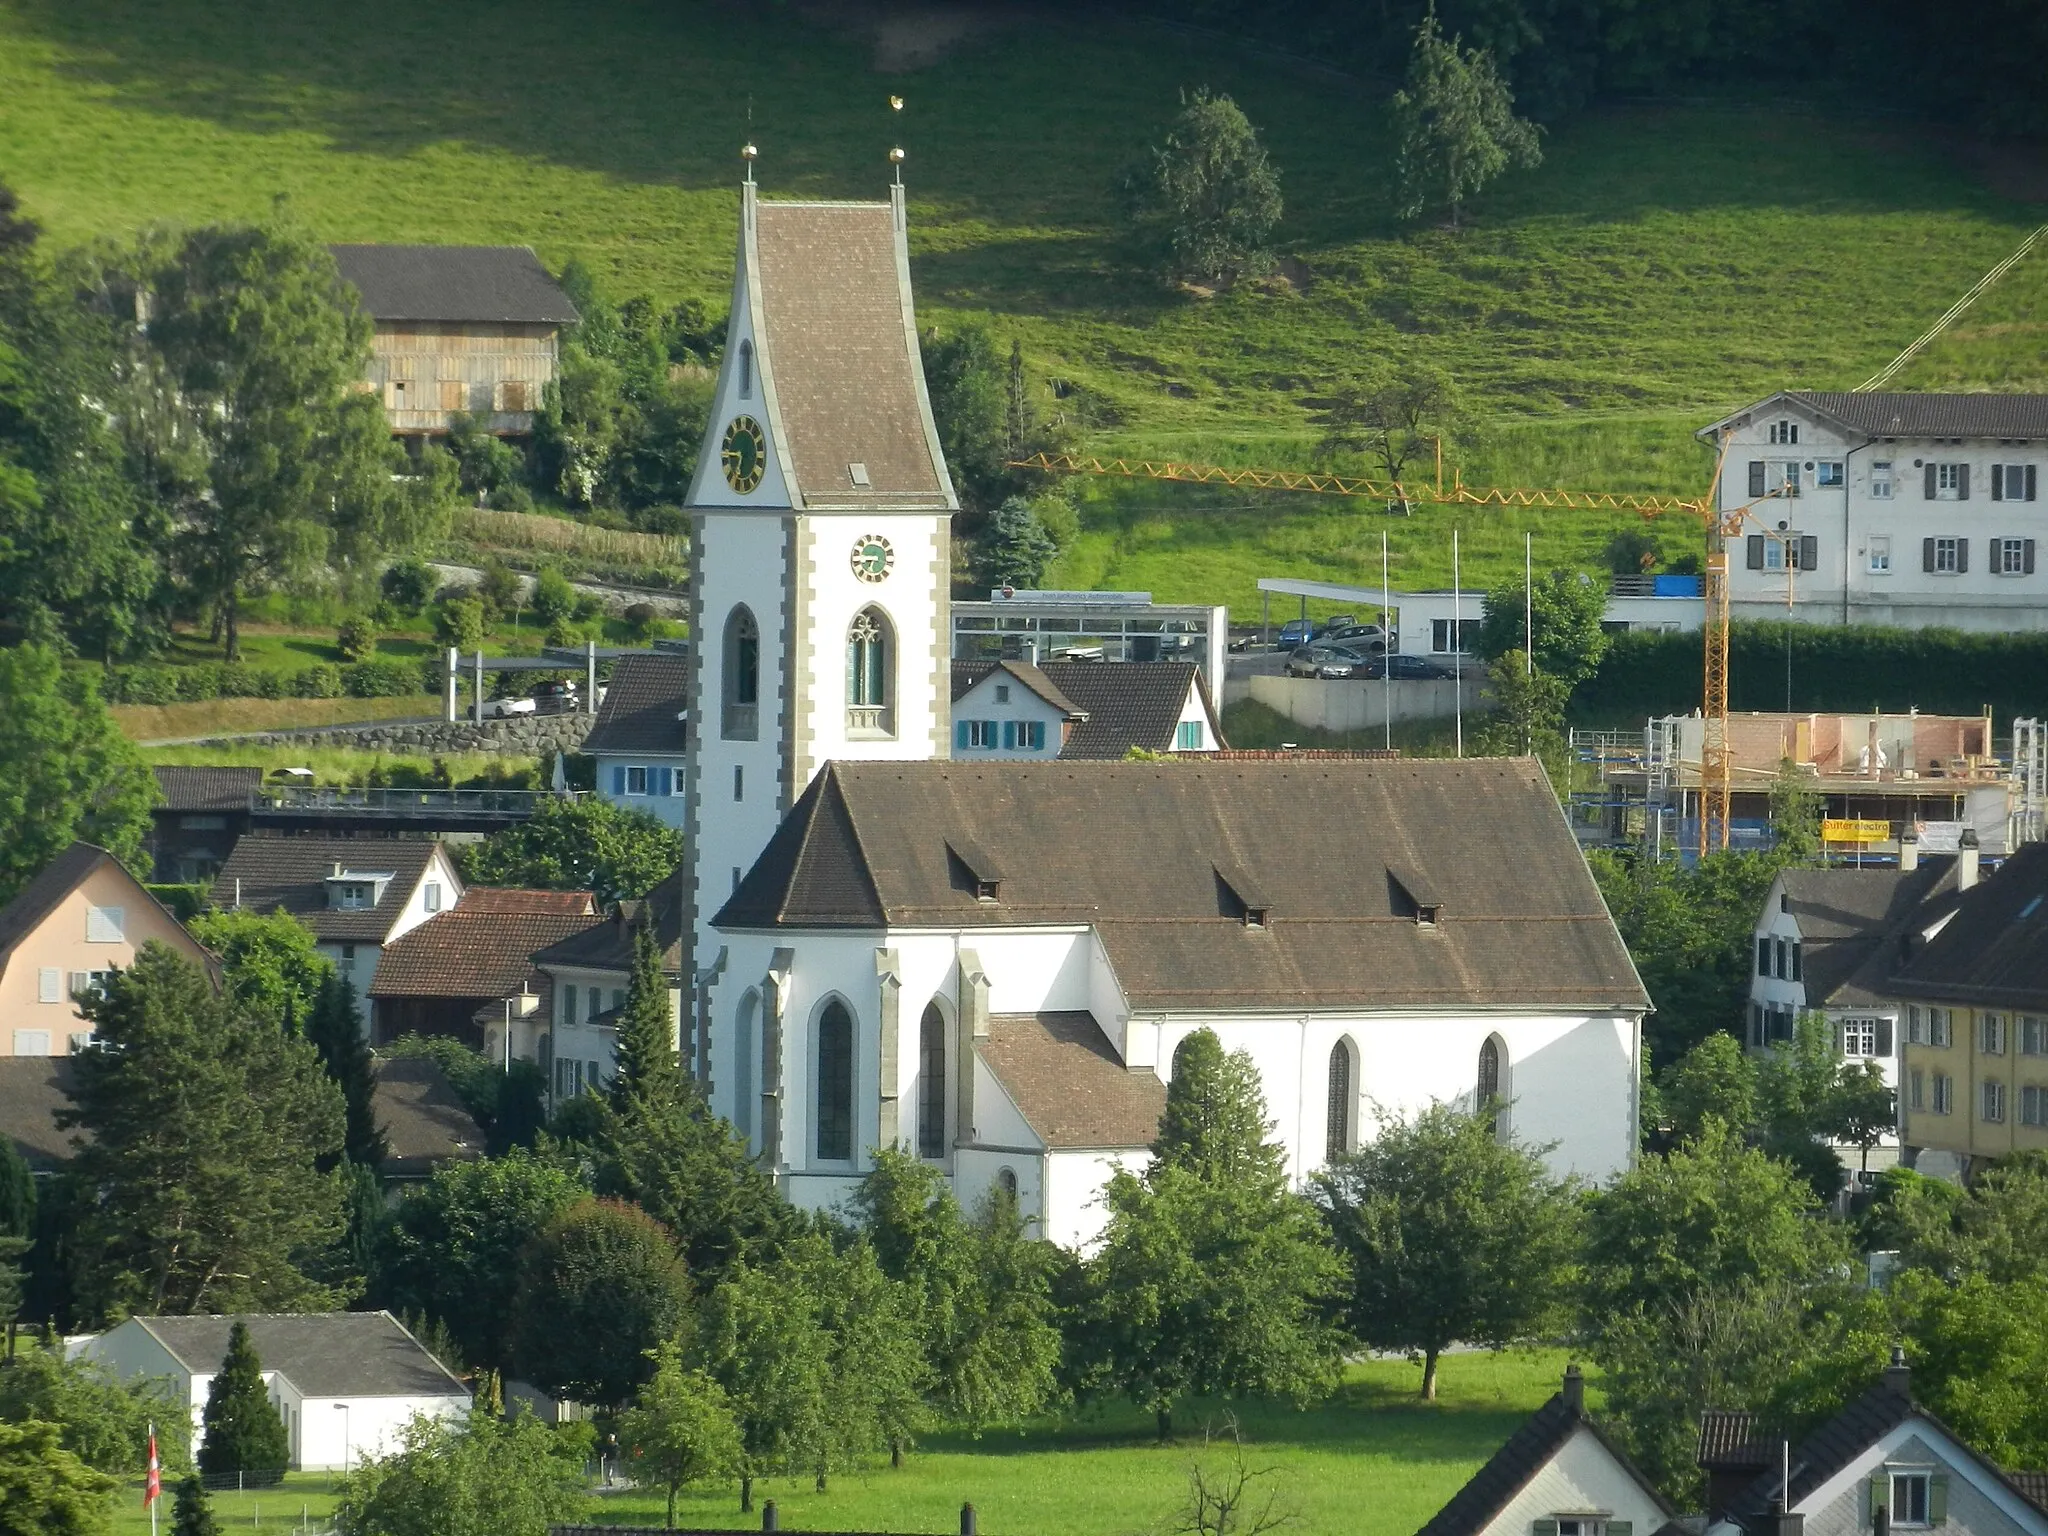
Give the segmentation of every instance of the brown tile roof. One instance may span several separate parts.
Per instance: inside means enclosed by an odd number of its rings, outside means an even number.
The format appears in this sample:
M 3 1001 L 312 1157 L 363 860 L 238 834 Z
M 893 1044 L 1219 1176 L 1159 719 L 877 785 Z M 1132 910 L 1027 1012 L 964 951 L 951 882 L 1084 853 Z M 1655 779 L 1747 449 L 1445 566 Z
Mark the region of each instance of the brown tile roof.
M 681 753 L 687 746 L 687 728 L 681 716 L 687 702 L 689 663 L 685 657 L 656 654 L 625 656 L 617 662 L 595 722 L 581 749 L 586 752 Z
M 755 256 L 758 264 L 763 367 L 783 432 L 783 443 L 804 506 L 951 506 L 953 499 L 937 450 L 923 388 L 902 232 L 891 203 L 809 203 L 760 201 L 755 208 Z M 848 466 L 864 464 L 869 485 L 857 485 Z
M 438 845 L 432 841 L 395 838 L 336 839 L 244 836 L 240 838 L 216 877 L 210 900 L 223 911 L 236 905 L 263 913 L 282 909 L 301 919 L 322 941 L 384 943 L 412 892 L 417 888 Z M 392 873 L 380 902 L 374 908 L 341 910 L 328 907 L 325 880 L 337 862 L 347 871 Z
M 1640 1012 L 1648 1000 L 1539 765 L 1526 759 L 1242 763 L 1187 758 L 1161 763 L 832 763 L 813 782 L 714 921 L 726 929 L 936 927 L 1082 922 L 1094 925 L 1131 1003 L 1138 1008 L 1493 1007 Z M 1003 874 L 996 901 L 979 900 L 961 849 L 1000 850 Z M 1268 924 L 1249 928 L 1224 870 L 1271 897 Z M 1442 906 L 1436 926 L 1422 927 L 1407 894 L 1421 880 Z
M 588 917 L 596 914 L 594 894 L 588 890 L 565 891 L 471 885 L 466 887 L 460 901 L 460 908 L 466 911 L 544 914 L 548 913 Z
M 1886 985 L 1889 996 L 1933 999 L 1986 1007 L 2048 1010 L 2048 843 L 2025 844 L 1972 888 L 1955 899 L 1955 913 L 1935 937 L 1894 970 Z
M 551 324 L 575 324 L 581 316 L 529 247 L 355 244 L 329 246 L 343 279 L 357 287 L 364 312 L 379 322 L 418 321 Z
M 953 664 L 953 695 L 955 702 L 998 667 L 1004 668 L 1053 706 L 1078 717 L 1060 755 L 1061 759 L 1118 759 L 1135 746 L 1154 752 L 1170 750 L 1190 690 L 1196 690 L 1216 741 L 1224 738 L 1197 665 L 1189 662 L 1046 662 L 1034 667 L 1026 663 L 956 660 Z
M 427 1057 L 380 1058 L 374 1063 L 375 1083 L 373 1103 L 376 1118 L 385 1135 L 389 1153 L 381 1168 L 387 1177 L 424 1177 L 447 1161 L 473 1161 L 485 1155 L 486 1135 L 458 1098 L 439 1065 Z
M 1084 716 L 1086 712 L 1060 691 L 1041 667 L 1025 662 L 1009 660 L 988 661 L 955 659 L 952 664 L 952 699 L 956 704 L 977 684 L 998 671 L 1013 679 L 1055 709 L 1069 716 Z
M 1152 1069 L 1129 1071 L 1119 1059 L 1091 1013 L 1076 1011 L 991 1016 L 988 1038 L 975 1042 L 977 1051 L 1030 1126 L 1048 1148 L 1141 1148 L 1156 1140 L 1166 1089 Z
M 213 767 L 157 766 L 152 770 L 163 799 L 159 809 L 175 812 L 246 811 L 250 809 L 252 796 L 261 788 L 263 769 L 253 767 Z
M 513 995 L 536 976 L 531 956 L 589 927 L 593 919 L 587 893 L 581 910 L 525 910 L 472 904 L 467 892 L 462 901 L 391 941 L 384 949 L 368 994 L 374 998 L 419 997 L 467 999 L 499 998 Z

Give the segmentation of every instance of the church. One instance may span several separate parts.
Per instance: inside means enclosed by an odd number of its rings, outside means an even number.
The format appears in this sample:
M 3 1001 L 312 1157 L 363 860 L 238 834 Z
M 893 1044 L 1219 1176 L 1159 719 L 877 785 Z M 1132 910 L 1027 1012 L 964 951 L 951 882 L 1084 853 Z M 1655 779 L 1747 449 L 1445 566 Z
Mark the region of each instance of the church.
M 1100 1189 L 1114 1170 L 1145 1162 L 1181 1041 L 1203 1027 L 1252 1056 L 1297 1179 L 1431 1101 L 1497 1105 L 1502 1132 L 1543 1147 L 1553 1168 L 1600 1181 L 1628 1167 L 1635 1153 L 1644 991 L 1541 769 L 1531 760 L 1397 761 L 1319 754 L 1184 753 L 1166 761 L 952 761 L 949 530 L 958 505 L 924 385 L 909 273 L 903 189 L 876 203 L 763 201 L 750 177 L 744 188 L 729 338 L 690 504 L 692 622 L 682 1045 L 693 1073 L 798 1204 L 831 1208 L 848 1198 L 878 1146 L 899 1145 L 945 1172 L 964 1204 L 1007 1188 L 1041 1236 L 1085 1249 L 1101 1230 Z

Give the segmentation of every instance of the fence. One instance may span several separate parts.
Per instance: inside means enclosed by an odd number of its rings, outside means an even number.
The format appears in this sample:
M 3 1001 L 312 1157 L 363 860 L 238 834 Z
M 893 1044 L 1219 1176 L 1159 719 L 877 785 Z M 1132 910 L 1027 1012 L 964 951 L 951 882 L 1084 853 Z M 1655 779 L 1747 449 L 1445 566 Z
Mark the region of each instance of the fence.
M 581 1525 L 558 1525 L 551 1528 L 549 1536 L 623 1536 L 707 1536 L 730 1536 L 730 1532 L 677 1528 L 673 1531 L 657 1526 Z M 959 1536 L 978 1536 L 978 1517 L 973 1503 L 962 1503 L 959 1520 Z M 777 1502 L 771 1499 L 762 1505 L 760 1530 L 770 1533 L 781 1531 Z M 909 1536 L 907 1533 L 840 1532 L 817 1532 L 814 1536 Z

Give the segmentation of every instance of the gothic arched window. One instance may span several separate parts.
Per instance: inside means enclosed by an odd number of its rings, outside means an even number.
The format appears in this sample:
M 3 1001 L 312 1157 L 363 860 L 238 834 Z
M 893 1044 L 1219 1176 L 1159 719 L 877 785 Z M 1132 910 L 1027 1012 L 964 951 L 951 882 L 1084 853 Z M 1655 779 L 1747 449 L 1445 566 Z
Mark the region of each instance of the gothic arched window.
M 746 605 L 737 605 L 731 610 L 725 625 L 721 665 L 723 685 L 722 735 L 727 739 L 753 740 L 757 737 L 758 715 L 760 643 L 758 625 Z
M 1480 1049 L 1475 1094 L 1475 1112 L 1484 1117 L 1497 1130 L 1503 1130 L 1506 1093 L 1504 1080 L 1505 1052 L 1499 1036 L 1488 1036 Z
M 1014 1169 L 1006 1166 L 999 1169 L 997 1177 L 997 1185 L 1007 1199 L 1014 1202 L 1018 1195 L 1018 1182 Z
M 892 734 L 894 648 L 889 621 L 879 608 L 871 606 L 860 611 L 849 628 L 847 646 L 847 700 L 849 732 L 865 734 Z
M 751 1150 L 754 1118 L 755 1064 L 758 1050 L 757 1033 L 760 999 L 758 992 L 749 989 L 740 1002 L 736 1022 L 734 1052 L 734 1126 Z
M 1334 1162 L 1353 1151 L 1356 1094 L 1353 1049 L 1349 1039 L 1341 1039 L 1334 1046 L 1329 1057 L 1326 1111 L 1326 1162 Z
M 823 1161 L 851 1161 L 853 1157 L 853 1027 L 851 1015 L 841 1001 L 833 1000 L 821 1013 L 817 1027 L 816 1074 L 816 1156 Z
M 738 356 L 738 392 L 741 399 L 751 399 L 753 394 L 753 351 L 750 340 L 742 340 L 739 345 Z
M 945 1150 L 947 1075 L 946 1022 L 936 1004 L 928 1004 L 922 1016 L 920 1028 L 920 1077 L 918 1135 L 918 1156 L 929 1159 L 942 1158 Z

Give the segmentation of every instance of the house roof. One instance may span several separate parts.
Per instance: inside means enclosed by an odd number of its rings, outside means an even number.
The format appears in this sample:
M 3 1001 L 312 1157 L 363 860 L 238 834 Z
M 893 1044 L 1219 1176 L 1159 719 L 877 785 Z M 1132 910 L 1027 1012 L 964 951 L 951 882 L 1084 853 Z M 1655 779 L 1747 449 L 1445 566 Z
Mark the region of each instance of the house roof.
M 1887 985 L 1892 994 L 1995 1007 L 2048 1008 L 2048 843 L 2025 844 L 1971 889 L 1956 897 L 1954 915 L 1934 938 L 1894 970 Z
M 758 333 L 781 442 L 804 506 L 954 506 L 954 499 L 926 402 L 900 211 L 894 203 L 763 202 L 753 201 L 753 257 L 759 283 Z M 849 467 L 863 465 L 868 484 L 857 484 Z
M 1695 1463 L 1704 1470 L 1719 1471 L 1761 1470 L 1770 1466 L 1777 1451 L 1777 1442 L 1758 1432 L 1758 1416 L 1754 1412 L 1706 1410 L 1701 1415 Z
M 384 943 L 440 845 L 432 841 L 396 838 L 339 839 L 242 836 L 220 869 L 210 896 L 214 905 L 224 910 L 239 905 L 262 914 L 281 909 L 301 919 L 322 941 Z M 392 874 L 374 908 L 330 909 L 325 882 L 336 863 L 348 872 Z
M 70 1107 L 68 1089 L 73 1067 L 69 1057 L 51 1056 L 0 1057 L 0 1136 L 5 1136 L 34 1171 L 55 1171 L 72 1156 L 71 1133 L 58 1130 L 55 1117 L 59 1110 Z
M 1417 1536 L 1479 1536 L 1524 1487 L 1582 1430 L 1593 1435 L 1665 1516 L 1675 1518 L 1678 1513 L 1582 1408 L 1568 1404 L 1563 1393 L 1557 1393 L 1539 1408 L 1419 1532 Z
M 1128 999 L 1136 1008 L 1497 1007 L 1639 1012 L 1648 1000 L 1539 765 L 1528 759 L 1244 763 L 1182 758 L 1167 762 L 831 763 L 810 785 L 714 921 L 721 929 L 963 927 L 1080 923 L 1094 926 Z M 1251 927 L 1224 869 L 1272 897 L 1264 926 Z M 979 899 L 974 849 L 1001 850 L 1003 868 L 995 900 Z M 1442 909 L 1428 926 L 1406 896 L 1424 876 Z
M 425 1057 L 378 1058 L 374 1063 L 374 1111 L 389 1150 L 380 1170 L 388 1177 L 424 1177 L 446 1162 L 474 1161 L 485 1154 L 486 1135 L 461 1102 L 437 1062 Z
M 1140 1148 L 1156 1141 L 1166 1089 L 1153 1070 L 1130 1071 L 1119 1059 L 1090 1011 L 991 1016 L 988 1038 L 975 1041 L 977 1051 L 1029 1125 L 1048 1148 Z
M 586 890 L 549 890 L 467 885 L 460 900 L 460 909 L 475 912 L 534 914 L 554 914 L 589 917 L 597 912 L 594 894 Z
M 377 322 L 576 324 L 580 317 L 575 307 L 528 246 L 484 246 L 337 244 L 329 247 L 342 277 L 359 291 L 364 311 Z
M 158 765 L 152 770 L 162 797 L 161 810 L 175 812 L 244 811 L 250 808 L 252 796 L 260 790 L 264 770 L 253 767 L 195 767 Z
M 508 997 L 518 992 L 535 974 L 531 955 L 589 927 L 596 912 L 589 893 L 515 893 L 519 895 L 580 896 L 580 903 L 564 902 L 531 910 L 490 901 L 473 905 L 469 890 L 455 907 L 439 913 L 390 942 L 383 951 L 368 993 L 373 998 L 417 997 L 479 999 Z
M 1134 747 L 1163 752 L 1171 748 L 1191 690 L 1196 693 L 1217 741 L 1223 736 L 1197 664 L 1177 661 L 1119 663 L 1048 662 L 1035 666 L 1021 662 L 957 661 L 953 662 L 953 695 L 955 702 L 1000 666 L 1055 707 L 1075 718 L 1075 724 L 1059 756 L 1064 759 L 1121 759 Z
M 609 681 L 594 724 L 583 745 L 583 752 L 682 753 L 688 741 L 683 714 L 687 702 L 690 664 L 687 657 L 657 654 L 620 657 Z
M 1835 868 L 1789 868 L 1780 877 L 1788 912 L 1797 918 L 1803 943 L 1802 972 L 1810 1006 L 1876 1001 L 1876 995 L 1867 992 L 1865 970 L 1873 958 L 1887 956 L 1898 935 L 1944 893 L 1954 891 L 1954 858 L 1930 857 L 1915 870 Z
M 1730 422 L 1784 402 L 1793 402 L 1867 437 L 1948 437 L 2008 439 L 2048 439 L 2048 394 L 1959 394 L 1781 391 L 1701 431 L 1700 436 L 1710 436 Z
M 2048 1471 L 2013 1471 L 2006 1474 L 2007 1480 L 2018 1492 L 2043 1513 L 2048 1513 Z
M 467 1394 L 467 1388 L 423 1347 L 390 1313 L 380 1311 L 309 1314 L 242 1314 L 231 1316 L 141 1316 L 131 1319 L 155 1337 L 189 1372 L 213 1374 L 220 1369 L 234 1321 L 245 1322 L 263 1369 L 281 1371 L 306 1397 L 449 1397 Z
M 683 881 L 687 866 L 680 866 L 643 900 L 619 902 L 609 912 L 534 953 L 531 958 L 536 965 L 551 968 L 582 968 L 621 972 L 629 972 L 633 957 L 633 933 L 638 926 L 651 922 L 666 973 L 679 974 L 684 964 L 685 922 Z
M 69 895 L 102 866 L 110 867 L 132 888 L 134 901 L 154 905 L 189 947 L 191 959 L 203 960 L 206 954 L 197 941 L 188 939 L 172 913 L 108 851 L 83 841 L 72 843 L 32 878 L 0 911 L 0 976 L 4 974 L 14 950 L 40 927 Z

